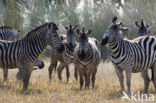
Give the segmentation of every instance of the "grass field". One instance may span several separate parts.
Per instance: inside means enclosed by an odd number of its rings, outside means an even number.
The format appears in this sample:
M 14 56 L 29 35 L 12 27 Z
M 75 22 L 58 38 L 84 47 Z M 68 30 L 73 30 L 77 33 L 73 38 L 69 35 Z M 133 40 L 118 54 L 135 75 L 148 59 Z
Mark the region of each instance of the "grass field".
M 33 71 L 32 75 L 31 76 L 28 94 L 26 95 L 21 93 L 22 86 L 16 80 L 15 76 L 17 72 L 17 70 L 16 69 L 12 70 L 9 71 L 9 81 L 6 83 L 2 83 L 3 76 L 2 73 L 2 69 L 0 72 L 0 82 L 1 80 L 0 89 L 0 103 L 123 103 L 132 102 L 134 101 L 122 100 L 121 99 L 122 95 L 120 93 L 120 87 L 118 79 L 114 70 L 114 68 L 110 62 L 106 63 L 101 63 L 99 66 L 98 71 L 96 77 L 95 89 L 93 91 L 92 89 L 86 90 L 80 90 L 79 87 L 79 82 L 76 82 L 73 75 L 73 67 L 71 64 L 70 68 L 70 72 L 71 74 L 70 79 L 68 84 L 66 84 L 66 80 L 65 71 L 64 69 L 63 76 L 63 81 L 58 81 L 57 76 L 54 72 L 52 83 L 49 83 L 48 74 L 49 59 L 46 59 L 46 64 L 44 69 L 40 70 Z M 143 87 L 143 81 L 139 73 L 132 75 L 132 90 L 134 93 L 138 93 Z M 149 93 L 152 93 L 154 90 L 152 82 L 151 84 L 150 82 Z M 153 95 L 154 95 L 156 101 L 156 95 L 152 94 Z M 153 103 L 155 102 L 151 102 L 149 103 Z

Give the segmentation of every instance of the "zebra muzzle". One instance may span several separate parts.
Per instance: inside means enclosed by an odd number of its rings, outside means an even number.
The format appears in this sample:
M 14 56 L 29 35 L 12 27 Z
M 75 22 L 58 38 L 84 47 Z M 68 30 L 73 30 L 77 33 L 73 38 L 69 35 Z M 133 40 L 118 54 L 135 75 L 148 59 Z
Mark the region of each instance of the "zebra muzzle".
M 107 37 L 103 38 L 101 41 L 101 45 L 105 46 L 108 42 L 109 38 Z
M 42 62 L 41 65 L 38 65 L 39 69 L 43 69 L 44 67 L 44 62 Z
M 56 50 L 60 53 L 62 53 L 63 52 L 65 48 L 63 44 L 60 46 L 61 47 Z
M 85 58 L 86 56 L 86 54 L 84 50 L 83 49 L 79 55 L 80 58 Z

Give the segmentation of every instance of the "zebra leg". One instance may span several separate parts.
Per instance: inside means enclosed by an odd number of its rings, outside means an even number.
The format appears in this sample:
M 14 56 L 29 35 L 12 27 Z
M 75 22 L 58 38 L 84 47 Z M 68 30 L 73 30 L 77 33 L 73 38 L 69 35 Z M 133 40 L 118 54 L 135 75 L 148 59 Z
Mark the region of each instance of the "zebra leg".
M 89 89 L 90 82 L 90 78 L 92 69 L 90 68 L 89 68 L 86 73 L 88 74 L 85 74 L 85 88 L 88 89 Z
M 78 78 L 78 71 L 76 65 L 74 68 L 74 76 L 77 82 Z
M 3 82 L 7 81 L 8 77 L 8 69 L 3 69 L 3 73 L 4 79 L 3 77 Z
M 144 82 L 144 88 L 143 93 L 147 93 L 148 88 L 150 81 L 149 75 L 148 74 L 148 70 L 143 71 L 141 73 L 142 78 L 143 76 Z
M 153 75 L 152 73 L 153 77 L 152 82 L 153 82 L 155 90 L 154 93 L 156 93 L 156 70 L 153 70 Z
M 62 80 L 62 76 L 61 75 L 63 70 L 65 66 L 65 63 L 60 62 L 60 63 L 57 70 L 59 80 Z
M 153 83 L 155 89 L 154 93 L 156 93 L 156 64 L 154 64 L 151 69 L 152 73 L 152 78 L 151 79 Z
M 124 90 L 125 92 L 124 85 L 124 81 L 123 70 L 121 70 L 121 69 L 116 67 L 115 70 L 119 80 L 121 89 L 121 94 Z
M 31 74 L 29 69 L 27 68 L 23 68 L 23 72 L 22 70 L 23 74 L 22 72 L 23 76 L 23 91 L 27 90 L 29 84 L 30 74 Z
M 23 79 L 23 69 L 21 68 L 19 68 L 19 70 L 17 74 L 16 73 L 16 78 L 18 81 L 22 81 Z
M 79 68 L 78 70 L 80 79 L 80 89 L 81 91 L 84 83 L 83 78 L 83 70 L 82 72 Z
M 92 73 L 92 79 L 91 77 L 92 83 L 92 87 L 94 90 L 95 84 L 94 86 L 96 77 L 94 76 L 96 76 L 97 68 L 95 68 Z
M 128 91 L 127 89 L 128 94 L 132 93 L 131 92 L 131 71 L 127 70 L 126 73 L 126 77 L 127 81 L 126 82 Z
M 69 67 L 66 63 L 66 71 L 67 83 L 68 83 L 70 75 L 69 68 Z
M 52 79 L 52 75 L 53 69 L 54 69 L 56 73 L 57 61 L 55 60 L 51 60 L 51 62 L 48 69 L 49 73 L 49 79 L 50 83 Z

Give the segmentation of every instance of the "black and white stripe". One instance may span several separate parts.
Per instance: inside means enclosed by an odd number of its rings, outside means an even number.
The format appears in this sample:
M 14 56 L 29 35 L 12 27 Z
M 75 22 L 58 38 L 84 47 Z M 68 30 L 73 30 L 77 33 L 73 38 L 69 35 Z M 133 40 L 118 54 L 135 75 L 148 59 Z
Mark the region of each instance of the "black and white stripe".
M 0 40 L 1 40 L 15 41 L 16 40 L 15 36 L 17 35 L 19 31 L 15 30 L 11 27 L 5 26 L 1 26 L 0 29 Z M 44 67 L 44 62 L 39 58 L 38 57 L 35 61 L 34 66 L 36 66 L 41 69 Z M 4 75 L 3 81 L 7 81 L 8 75 L 8 69 L 3 69 L 3 77 Z M 22 74 L 21 76 L 22 72 L 22 69 L 19 69 L 19 71 L 16 76 L 18 80 L 22 80 Z M 37 68 L 33 68 L 33 70 L 35 69 Z
M 101 58 L 101 55 L 99 47 L 99 43 L 95 38 L 91 38 L 87 36 L 91 33 L 91 30 L 90 30 L 87 32 L 84 31 L 84 27 L 83 29 L 83 32 L 80 32 L 78 28 L 77 32 L 79 35 L 79 41 L 75 49 L 74 54 L 74 63 L 77 69 L 78 69 L 80 80 L 80 89 L 82 89 L 83 83 L 83 77 L 85 80 L 85 87 L 88 88 L 89 88 L 90 82 L 90 76 L 93 76 L 91 77 L 92 85 L 92 86 L 94 89 L 95 77 L 97 71 L 97 67 L 100 62 Z
M 34 62 L 46 46 L 49 45 L 57 49 L 59 53 L 60 52 L 63 52 L 64 48 L 64 46 L 63 46 L 60 38 L 57 32 L 58 29 L 55 23 L 51 22 L 50 23 L 46 23 L 38 27 L 32 31 L 30 32 L 24 37 L 16 41 L 11 42 L 5 41 L 0 41 L 0 67 L 7 68 L 5 69 L 18 68 L 23 68 L 23 89 L 26 90 L 28 86 L 29 82 L 30 74 L 30 70 L 32 70 Z
M 145 36 L 137 38 L 136 39 L 132 41 L 121 38 L 121 36 L 120 31 L 124 31 L 129 30 L 125 27 L 121 27 L 121 21 L 120 23 L 116 23 L 117 17 L 114 17 L 112 21 L 113 22 L 107 29 L 103 37 L 102 44 L 103 45 L 108 44 L 111 54 L 111 59 L 115 67 L 116 72 L 119 79 L 122 91 L 124 91 L 123 74 L 123 70 L 127 71 L 126 72 L 128 91 L 128 93 L 130 93 L 130 89 L 131 73 L 141 72 L 143 76 L 145 83 L 144 93 L 145 92 L 146 92 L 148 88 L 149 82 L 149 78 L 145 76 L 147 72 L 148 68 L 152 67 L 155 62 L 156 58 L 155 49 L 156 51 L 156 39 L 155 37 Z
M 13 41 L 15 41 L 16 40 L 15 36 L 17 35 L 19 31 L 16 30 L 11 27 L 5 26 L 1 26 L 0 29 L 0 40 Z M 7 81 L 8 73 L 8 69 L 3 69 L 3 77 L 4 75 L 3 81 Z

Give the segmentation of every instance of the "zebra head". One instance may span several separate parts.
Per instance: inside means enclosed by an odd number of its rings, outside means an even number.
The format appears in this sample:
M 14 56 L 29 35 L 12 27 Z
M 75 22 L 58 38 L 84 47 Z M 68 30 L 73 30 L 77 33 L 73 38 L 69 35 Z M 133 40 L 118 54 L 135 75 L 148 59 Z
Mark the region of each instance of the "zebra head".
M 75 38 L 75 34 L 74 34 L 76 29 L 78 26 L 79 25 L 72 26 L 71 21 L 68 28 L 67 25 L 65 28 L 67 32 L 67 47 L 74 49 L 76 45 Z
M 150 31 L 149 31 L 151 27 L 151 24 L 149 24 L 145 25 L 145 23 L 143 19 L 142 18 L 141 23 L 140 25 L 136 20 L 135 25 L 137 27 L 138 31 L 138 36 L 142 36 L 149 35 Z
M 41 69 L 44 68 L 44 62 L 39 58 L 36 59 L 34 64 L 36 65 L 34 66 L 38 66 L 40 70 Z
M 103 38 L 101 42 L 101 46 L 102 44 L 103 46 L 107 44 L 110 39 L 112 39 L 116 38 L 120 36 L 120 33 L 118 32 L 123 31 L 127 31 L 128 29 L 129 28 L 125 27 L 120 26 L 122 25 L 122 22 L 118 22 L 117 24 L 117 17 L 114 17 L 112 20 L 112 24 L 110 25 L 109 26 L 106 30 L 106 31 L 103 36 Z
M 90 35 L 91 31 L 92 30 L 87 30 L 89 31 L 85 32 L 85 28 L 84 27 L 82 32 L 78 29 L 77 28 L 77 32 L 79 35 L 79 55 L 81 58 L 85 58 L 90 49 L 89 46 L 90 48 L 88 41 L 88 35 Z
M 57 25 L 54 23 L 48 23 L 48 30 L 46 34 L 46 37 L 48 45 L 49 45 L 55 49 L 60 53 L 64 51 L 64 45 L 62 43 L 61 37 L 59 35 L 57 31 L 58 29 Z
M 19 31 L 14 29 L 11 27 L 6 26 L 2 26 L 1 28 L 0 26 L 0 33 L 1 35 L 0 36 L 4 36 L 2 37 L 4 38 L 1 37 L 1 39 L 6 40 L 12 41 L 16 40 L 15 36 L 19 33 Z

